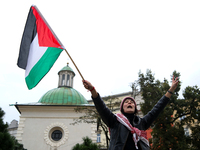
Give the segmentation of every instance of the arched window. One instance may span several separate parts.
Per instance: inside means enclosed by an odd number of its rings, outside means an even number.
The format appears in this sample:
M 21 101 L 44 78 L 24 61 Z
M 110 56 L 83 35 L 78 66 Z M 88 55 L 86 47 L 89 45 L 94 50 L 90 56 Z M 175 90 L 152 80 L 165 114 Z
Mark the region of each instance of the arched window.
M 70 87 L 70 76 L 71 75 L 67 74 L 67 83 L 66 81 L 68 87 L 69 85 Z
M 71 87 L 73 87 L 73 76 L 71 76 Z
M 63 74 L 62 77 L 61 85 L 64 86 L 65 84 L 65 74 Z

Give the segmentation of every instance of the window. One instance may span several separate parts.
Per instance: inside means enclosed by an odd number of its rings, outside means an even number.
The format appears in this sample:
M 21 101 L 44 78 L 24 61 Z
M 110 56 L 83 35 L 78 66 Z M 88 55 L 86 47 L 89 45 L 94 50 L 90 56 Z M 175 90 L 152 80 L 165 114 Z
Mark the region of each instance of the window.
M 73 76 L 71 76 L 71 87 L 73 87 Z
M 97 143 L 100 143 L 101 141 L 101 134 L 97 134 Z
M 48 125 L 44 131 L 44 139 L 45 143 L 54 149 L 56 148 L 56 149 L 67 142 L 68 140 L 68 132 L 69 134 L 67 126 L 63 123 L 57 122 L 53 122 L 49 125 Z
M 60 127 L 56 127 L 52 128 L 49 132 L 49 139 L 53 142 L 59 142 L 62 138 L 63 140 L 64 133 L 63 129 Z
M 60 130 L 56 130 L 52 132 L 51 137 L 54 141 L 59 141 L 62 137 L 62 132 Z
M 71 75 L 67 74 L 67 86 L 70 86 L 70 76 Z
M 62 77 L 62 81 L 61 85 L 63 85 L 64 87 L 65 83 L 65 74 L 63 74 Z

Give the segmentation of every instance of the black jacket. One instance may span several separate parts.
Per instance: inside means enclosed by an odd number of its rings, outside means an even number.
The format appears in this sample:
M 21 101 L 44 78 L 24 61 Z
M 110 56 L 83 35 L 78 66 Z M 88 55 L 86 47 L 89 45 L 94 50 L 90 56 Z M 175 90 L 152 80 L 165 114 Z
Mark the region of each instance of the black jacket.
M 109 150 L 124 150 L 125 145 L 130 131 L 123 125 L 117 121 L 117 119 L 115 115 L 108 109 L 103 101 L 99 95 L 97 98 L 92 98 L 94 102 L 96 108 L 101 117 L 104 122 L 110 129 L 111 134 L 110 141 Z M 165 96 L 163 96 L 157 103 L 149 113 L 147 114 L 142 118 L 138 117 L 140 116 L 135 116 L 135 118 L 133 122 L 133 125 L 140 130 L 147 130 L 159 114 L 164 108 L 166 106 L 170 99 Z M 148 146 L 140 140 L 138 143 L 138 147 L 139 147 L 143 150 L 150 150 L 149 146 Z

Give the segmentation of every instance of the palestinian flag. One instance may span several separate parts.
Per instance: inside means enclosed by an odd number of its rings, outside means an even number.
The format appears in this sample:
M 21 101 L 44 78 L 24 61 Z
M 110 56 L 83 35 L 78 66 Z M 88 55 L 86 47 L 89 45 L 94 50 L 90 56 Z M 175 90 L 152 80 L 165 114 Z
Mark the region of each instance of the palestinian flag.
M 44 18 L 37 8 L 36 6 L 31 6 L 26 23 L 24 31 L 21 42 L 18 60 L 17 64 L 19 68 L 25 69 L 25 79 L 28 89 L 31 89 L 35 87 L 40 81 L 49 71 L 59 56 L 63 49 L 65 49 L 64 47 L 57 37 Z

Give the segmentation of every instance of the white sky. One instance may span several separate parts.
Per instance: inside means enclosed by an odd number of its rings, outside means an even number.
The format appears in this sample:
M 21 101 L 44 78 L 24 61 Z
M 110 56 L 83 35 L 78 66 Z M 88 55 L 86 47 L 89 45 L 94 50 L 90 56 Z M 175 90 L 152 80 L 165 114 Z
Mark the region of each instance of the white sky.
M 102 96 L 106 96 L 131 91 L 130 83 L 138 79 L 138 73 L 140 69 L 145 74 L 147 69 L 151 69 L 157 79 L 162 80 L 165 78 L 170 82 L 170 76 L 174 70 L 181 72 L 182 90 L 187 86 L 191 86 L 198 85 L 200 88 L 200 62 L 198 49 L 200 49 L 200 1 L 196 0 L 191 1 L 179 0 L 168 0 L 164 1 L 158 0 L 145 0 L 141 1 L 125 0 L 103 0 L 99 1 L 95 0 L 78 0 L 74 1 L 66 0 L 49 1 L 45 0 L 22 0 L 18 1 L 14 0 L 0 2 L 1 7 L 0 11 L 1 25 L 0 23 L 1 43 L 0 66 L 1 71 L 0 76 L 0 106 L 6 113 L 4 121 L 9 123 L 14 119 L 19 120 L 19 114 L 15 107 L 8 105 L 18 102 L 19 104 L 32 102 L 36 102 L 48 91 L 58 86 L 58 77 L 57 73 L 61 69 L 69 62 L 76 75 L 74 79 L 74 88 L 84 95 L 85 99 L 90 99 L 90 93 L 86 91 L 82 85 L 82 80 L 74 66 L 65 52 L 63 51 L 51 70 L 34 89 L 28 90 L 25 83 L 25 71 L 17 67 L 17 61 L 21 39 L 29 10 L 31 5 L 35 4 L 39 9 L 58 37 L 71 55 L 82 74 L 84 78 L 90 81 Z

